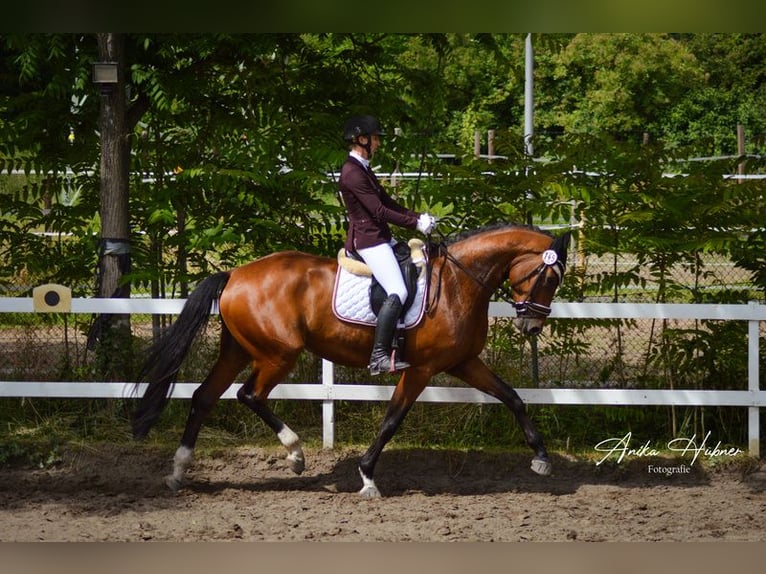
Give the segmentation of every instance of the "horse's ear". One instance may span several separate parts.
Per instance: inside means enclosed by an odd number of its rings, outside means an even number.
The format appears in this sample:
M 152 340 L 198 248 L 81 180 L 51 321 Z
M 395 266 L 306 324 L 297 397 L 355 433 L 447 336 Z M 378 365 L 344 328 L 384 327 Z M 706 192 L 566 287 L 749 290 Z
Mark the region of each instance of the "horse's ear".
M 568 231 L 561 235 L 554 238 L 551 248 L 558 255 L 558 259 L 562 262 L 563 265 L 566 265 L 567 256 L 568 248 L 570 242 L 571 236 L 571 232 Z

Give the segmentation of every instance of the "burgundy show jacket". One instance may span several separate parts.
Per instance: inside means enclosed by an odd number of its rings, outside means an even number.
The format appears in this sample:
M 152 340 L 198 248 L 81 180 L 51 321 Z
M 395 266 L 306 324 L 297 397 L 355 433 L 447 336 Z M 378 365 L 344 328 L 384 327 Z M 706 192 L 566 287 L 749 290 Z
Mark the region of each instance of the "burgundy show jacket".
M 364 167 L 359 161 L 349 156 L 342 167 L 339 182 L 340 191 L 348 213 L 349 229 L 345 244 L 346 250 L 351 252 L 388 242 L 393 238 L 388 224 L 390 223 L 401 227 L 415 229 L 417 224 L 418 214 L 398 204 L 384 189 L 372 171 Z

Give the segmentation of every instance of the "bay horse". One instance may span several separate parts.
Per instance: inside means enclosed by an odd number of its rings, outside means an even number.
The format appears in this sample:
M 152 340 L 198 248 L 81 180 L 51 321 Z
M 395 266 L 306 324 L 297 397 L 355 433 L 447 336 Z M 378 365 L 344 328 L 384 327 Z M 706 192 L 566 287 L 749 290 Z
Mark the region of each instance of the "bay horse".
M 138 439 L 145 437 L 164 409 L 181 365 L 198 332 L 204 327 L 217 300 L 222 321 L 219 355 L 204 381 L 194 392 L 186 425 L 166 483 L 174 491 L 181 487 L 186 469 L 191 465 L 200 428 L 215 403 L 249 363 L 251 372 L 238 391 L 237 399 L 252 410 L 272 429 L 288 452 L 286 457 L 292 471 L 300 475 L 306 466 L 300 438 L 272 412 L 267 402 L 270 393 L 293 368 L 303 349 L 337 364 L 365 368 L 372 348 L 374 328 L 341 321 L 332 312 L 332 300 L 338 263 L 335 259 L 294 251 L 280 251 L 263 257 L 228 271 L 221 271 L 202 280 L 191 293 L 175 323 L 152 345 L 135 384 L 136 393 L 141 383 L 148 383 L 132 417 L 133 435 Z M 481 228 L 431 246 L 429 307 L 419 325 L 406 331 L 405 346 L 410 367 L 401 372 L 377 436 L 359 461 L 363 498 L 381 496 L 372 476 L 379 456 L 433 375 L 445 372 L 501 401 L 513 412 L 533 452 L 532 471 L 547 476 L 552 469 L 544 443 L 517 392 L 490 369 L 479 357 L 488 334 L 488 310 L 490 299 L 506 279 L 510 283 L 516 314 L 514 324 L 525 335 L 540 333 L 557 288 L 562 282 L 570 233 L 556 236 L 531 226 L 504 224 Z

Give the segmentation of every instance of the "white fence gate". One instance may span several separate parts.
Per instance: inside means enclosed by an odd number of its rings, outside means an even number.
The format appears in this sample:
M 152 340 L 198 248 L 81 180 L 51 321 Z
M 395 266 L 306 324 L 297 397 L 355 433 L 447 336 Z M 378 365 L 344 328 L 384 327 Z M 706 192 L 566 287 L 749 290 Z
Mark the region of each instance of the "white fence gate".
M 610 405 L 719 406 L 748 408 L 748 449 L 751 456 L 758 457 L 760 453 L 760 408 L 766 407 L 766 392 L 759 388 L 759 322 L 766 320 L 766 306 L 753 302 L 745 305 L 713 304 L 673 304 L 583 303 L 553 302 L 551 318 L 608 319 L 706 319 L 746 321 L 748 325 L 748 390 L 579 389 L 571 388 L 542 389 L 534 388 L 515 389 L 527 404 L 579 405 Z M 321 400 L 323 404 L 323 445 L 332 449 L 334 441 L 334 401 L 387 401 L 393 392 L 394 386 L 335 384 L 333 364 L 323 360 L 322 381 L 317 383 L 279 385 L 270 396 L 275 399 Z M 123 398 L 129 395 L 133 382 L 68 382 L 0 381 L 0 397 Z M 93 314 L 179 314 L 185 299 L 108 299 L 72 298 L 70 312 Z M 428 386 L 421 395 L 418 401 L 444 403 L 492 403 L 498 401 L 472 388 Z M 0 313 L 34 313 L 33 298 L 0 298 Z M 488 314 L 493 317 L 514 317 L 516 312 L 508 303 L 491 303 Z M 198 383 L 177 383 L 172 398 L 190 398 Z M 230 387 L 222 398 L 236 398 L 236 390 Z

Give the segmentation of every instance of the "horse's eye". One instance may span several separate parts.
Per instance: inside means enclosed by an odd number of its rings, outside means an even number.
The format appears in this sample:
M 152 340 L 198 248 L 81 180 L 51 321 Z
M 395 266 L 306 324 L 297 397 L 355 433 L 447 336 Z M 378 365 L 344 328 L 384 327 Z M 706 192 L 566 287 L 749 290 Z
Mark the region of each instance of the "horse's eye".
M 548 287 L 556 287 L 558 284 L 558 276 L 554 273 L 550 273 L 546 275 L 545 281 L 545 285 Z

